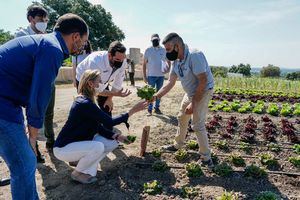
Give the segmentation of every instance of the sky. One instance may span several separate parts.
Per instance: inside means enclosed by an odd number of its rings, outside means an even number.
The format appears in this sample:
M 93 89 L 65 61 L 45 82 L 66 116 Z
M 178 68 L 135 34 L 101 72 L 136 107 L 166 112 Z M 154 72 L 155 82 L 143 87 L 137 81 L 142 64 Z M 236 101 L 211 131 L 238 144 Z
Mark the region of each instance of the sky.
M 240 63 L 248 63 L 254 67 L 261 67 L 270 64 L 286 68 L 300 68 L 300 0 L 187 0 L 189 1 L 175 0 L 88 0 L 94 4 L 101 4 L 106 10 L 112 14 L 114 23 L 124 31 L 126 37 L 123 42 L 127 48 L 134 47 L 140 48 L 142 53 L 147 47 L 151 46 L 150 38 L 152 33 L 158 33 L 162 40 L 167 33 L 174 32 L 178 33 L 189 47 L 203 51 L 210 65 L 221 66 L 227 66 L 236 65 Z M 13 33 L 18 27 L 27 25 L 26 14 L 26 8 L 31 4 L 31 0 L 0 0 L 0 28 Z

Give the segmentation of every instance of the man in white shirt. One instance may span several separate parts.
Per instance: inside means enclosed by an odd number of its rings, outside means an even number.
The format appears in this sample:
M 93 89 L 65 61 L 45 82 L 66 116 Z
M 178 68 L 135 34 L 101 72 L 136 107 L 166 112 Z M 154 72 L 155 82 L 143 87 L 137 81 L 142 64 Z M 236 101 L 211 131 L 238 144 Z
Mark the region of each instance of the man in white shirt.
M 81 77 L 85 71 L 89 69 L 94 70 L 100 70 L 101 83 L 98 89 L 97 87 L 98 93 L 97 102 L 100 108 L 104 111 L 111 116 L 111 111 L 113 110 L 113 106 L 112 97 L 115 96 L 125 97 L 131 94 L 131 91 L 127 90 L 123 90 L 122 84 L 124 79 L 126 66 L 127 66 L 126 57 L 126 49 L 124 45 L 118 41 L 115 41 L 110 44 L 108 51 L 97 51 L 92 53 L 79 64 L 76 69 L 76 73 L 77 87 Z M 112 130 L 112 127 L 105 127 Z
M 162 63 L 167 61 L 166 56 L 166 49 L 159 45 L 160 39 L 158 34 L 153 34 L 151 37 L 152 46 L 148 48 L 145 50 L 143 66 L 143 78 L 145 83 L 151 85 L 149 86 L 155 87 L 157 91 L 163 86 L 164 78 L 164 73 L 162 70 Z M 157 114 L 162 114 L 161 110 L 160 109 L 160 99 L 157 99 L 155 103 L 154 112 Z M 153 106 L 151 102 L 148 107 L 148 112 L 147 116 L 153 115 L 152 114 L 152 112 Z M 168 61 L 168 66 L 170 66 L 170 64 Z

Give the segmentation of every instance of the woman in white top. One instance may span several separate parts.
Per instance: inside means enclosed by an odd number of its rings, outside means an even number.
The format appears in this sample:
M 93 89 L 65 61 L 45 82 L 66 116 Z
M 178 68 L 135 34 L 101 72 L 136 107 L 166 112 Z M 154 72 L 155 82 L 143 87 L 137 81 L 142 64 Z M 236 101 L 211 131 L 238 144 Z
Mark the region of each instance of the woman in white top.
M 72 74 L 74 76 L 72 76 L 74 88 L 75 86 L 77 89 L 76 82 L 76 69 L 78 65 L 79 64 L 90 54 L 92 53 L 92 47 L 90 41 L 87 41 L 87 42 L 81 54 L 75 55 L 77 56 L 72 56 L 72 69 L 73 67 Z

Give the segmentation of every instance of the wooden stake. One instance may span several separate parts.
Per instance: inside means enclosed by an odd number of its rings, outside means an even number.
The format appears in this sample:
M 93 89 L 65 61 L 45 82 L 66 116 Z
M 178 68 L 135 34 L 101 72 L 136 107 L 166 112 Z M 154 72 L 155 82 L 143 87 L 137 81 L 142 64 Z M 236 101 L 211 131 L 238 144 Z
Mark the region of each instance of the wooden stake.
M 145 154 L 148 140 L 150 131 L 150 126 L 144 126 L 142 134 L 141 143 L 140 156 L 144 156 Z

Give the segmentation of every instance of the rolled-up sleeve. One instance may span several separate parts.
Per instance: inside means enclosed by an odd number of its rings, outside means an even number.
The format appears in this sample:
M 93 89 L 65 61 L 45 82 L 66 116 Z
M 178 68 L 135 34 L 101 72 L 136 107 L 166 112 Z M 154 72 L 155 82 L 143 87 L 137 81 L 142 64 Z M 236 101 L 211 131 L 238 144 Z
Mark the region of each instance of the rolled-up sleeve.
M 174 62 L 171 64 L 170 75 L 176 75 L 175 68 L 175 64 Z
M 31 87 L 30 92 L 29 101 L 26 107 L 26 115 L 28 124 L 36 128 L 41 128 L 43 123 L 45 112 L 50 99 L 51 93 L 51 89 L 53 85 L 59 69 L 63 60 L 63 56 L 62 52 L 58 49 L 50 46 L 51 47 L 43 48 L 37 54 L 36 56 L 32 79 Z

